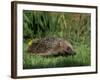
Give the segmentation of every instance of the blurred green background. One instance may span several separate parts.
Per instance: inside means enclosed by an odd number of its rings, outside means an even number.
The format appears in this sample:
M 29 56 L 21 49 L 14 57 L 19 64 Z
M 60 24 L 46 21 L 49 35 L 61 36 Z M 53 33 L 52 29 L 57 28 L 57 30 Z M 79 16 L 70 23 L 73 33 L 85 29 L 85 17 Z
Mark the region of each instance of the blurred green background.
M 91 54 L 90 50 L 91 44 L 90 46 L 91 36 L 91 14 L 83 13 L 78 13 L 60 12 L 55 12 L 39 11 L 23 10 L 23 67 L 24 69 L 41 68 L 61 67 L 66 67 L 83 66 L 87 66 L 91 64 L 91 58 L 90 60 Z M 40 39 L 44 37 L 58 37 L 63 38 L 69 41 L 73 46 L 76 52 L 76 55 L 74 56 L 62 56 L 54 57 L 54 56 L 46 58 L 41 56 L 33 55 L 30 56 L 28 52 L 26 52 L 28 46 L 28 42 L 31 40 Z

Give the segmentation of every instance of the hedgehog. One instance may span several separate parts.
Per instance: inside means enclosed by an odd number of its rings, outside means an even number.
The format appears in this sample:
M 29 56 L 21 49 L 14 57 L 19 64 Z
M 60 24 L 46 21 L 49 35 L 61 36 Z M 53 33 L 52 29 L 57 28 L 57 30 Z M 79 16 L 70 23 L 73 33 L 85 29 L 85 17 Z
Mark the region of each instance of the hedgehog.
M 34 41 L 32 41 L 28 47 L 27 51 L 32 54 L 34 54 L 42 56 L 58 55 L 72 55 L 76 54 L 75 51 L 74 51 L 72 46 L 68 41 L 61 38 L 49 37 L 50 38 L 45 37 L 47 38 L 42 38 L 38 40 Z

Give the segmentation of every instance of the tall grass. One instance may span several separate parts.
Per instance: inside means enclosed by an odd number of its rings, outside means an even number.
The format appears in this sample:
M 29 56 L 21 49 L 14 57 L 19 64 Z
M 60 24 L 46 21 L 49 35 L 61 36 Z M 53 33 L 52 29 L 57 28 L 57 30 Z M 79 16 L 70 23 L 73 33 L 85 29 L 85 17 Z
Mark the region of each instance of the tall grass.
M 90 36 L 91 30 L 90 32 L 91 27 L 90 22 L 90 18 L 91 18 L 90 14 L 82 13 L 76 13 L 54 12 L 40 11 L 36 11 L 24 10 L 23 13 L 23 36 L 24 40 L 23 44 L 24 48 L 23 55 L 23 64 L 24 68 L 37 68 L 54 67 L 61 67 L 78 66 L 84 66 L 89 65 L 91 64 L 90 55 L 91 57 L 90 50 Z M 28 41 L 33 39 L 40 39 L 47 36 L 49 37 L 53 36 L 54 37 L 60 37 L 65 39 L 69 41 L 73 46 L 77 54 L 74 56 L 62 56 L 54 57 L 54 56 L 46 58 L 44 57 L 33 55 L 30 56 L 29 53 L 25 52 L 28 46 Z

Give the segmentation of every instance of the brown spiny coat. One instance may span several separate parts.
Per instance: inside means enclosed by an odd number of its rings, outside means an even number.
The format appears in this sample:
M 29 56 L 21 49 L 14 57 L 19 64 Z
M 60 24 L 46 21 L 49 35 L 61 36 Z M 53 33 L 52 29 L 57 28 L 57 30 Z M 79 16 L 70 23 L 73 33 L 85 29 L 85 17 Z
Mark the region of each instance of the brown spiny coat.
M 71 44 L 65 40 L 61 38 L 50 37 L 48 38 L 43 38 L 39 40 L 35 41 L 34 40 L 30 46 L 29 44 L 28 51 L 29 52 L 32 54 L 35 54 L 43 56 L 54 55 L 70 55 L 68 54 L 72 55 L 71 54 L 73 55 L 75 53 Z

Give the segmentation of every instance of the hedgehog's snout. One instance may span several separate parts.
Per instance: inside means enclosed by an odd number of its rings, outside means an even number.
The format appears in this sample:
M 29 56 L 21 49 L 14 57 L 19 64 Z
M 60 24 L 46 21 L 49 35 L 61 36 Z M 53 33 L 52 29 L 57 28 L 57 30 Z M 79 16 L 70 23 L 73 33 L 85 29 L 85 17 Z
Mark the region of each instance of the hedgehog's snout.
M 73 51 L 72 55 L 76 55 L 76 53 L 77 52 Z
M 75 51 L 67 52 L 65 50 L 65 54 L 68 55 L 76 55 L 76 52 Z

